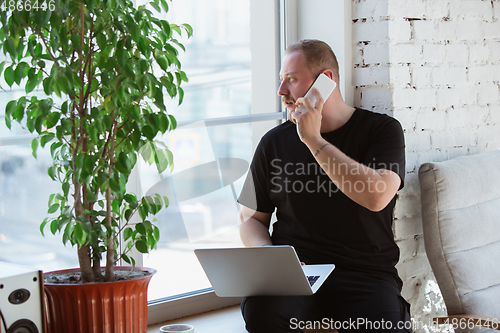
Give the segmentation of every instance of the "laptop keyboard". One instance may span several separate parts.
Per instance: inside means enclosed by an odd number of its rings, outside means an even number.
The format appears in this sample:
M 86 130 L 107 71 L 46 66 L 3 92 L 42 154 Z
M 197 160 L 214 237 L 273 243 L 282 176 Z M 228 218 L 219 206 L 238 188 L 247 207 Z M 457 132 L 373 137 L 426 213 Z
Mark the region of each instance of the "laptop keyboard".
M 319 279 L 320 276 L 307 276 L 307 278 L 310 284 L 310 286 L 313 286 L 315 282 Z

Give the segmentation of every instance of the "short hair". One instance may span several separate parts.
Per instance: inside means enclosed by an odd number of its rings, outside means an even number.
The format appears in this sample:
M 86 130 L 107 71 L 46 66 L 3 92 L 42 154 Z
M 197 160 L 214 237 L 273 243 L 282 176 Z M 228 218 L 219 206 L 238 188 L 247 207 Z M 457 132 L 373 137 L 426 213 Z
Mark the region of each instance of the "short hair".
M 314 77 L 318 76 L 323 70 L 328 69 L 332 70 L 334 76 L 334 80 L 339 84 L 339 67 L 337 59 L 333 51 L 329 45 L 322 41 L 314 39 L 304 39 L 293 43 L 288 46 L 285 53 L 288 54 L 297 51 L 301 52 L 304 56 L 310 71 Z

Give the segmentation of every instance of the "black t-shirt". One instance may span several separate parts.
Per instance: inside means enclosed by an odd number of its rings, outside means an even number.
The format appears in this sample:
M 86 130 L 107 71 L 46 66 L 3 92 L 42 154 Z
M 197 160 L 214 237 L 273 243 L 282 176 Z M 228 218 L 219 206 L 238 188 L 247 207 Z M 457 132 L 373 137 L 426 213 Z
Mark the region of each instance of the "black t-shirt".
M 396 197 L 381 212 L 373 212 L 352 201 L 335 186 L 315 159 L 305 144 L 300 141 L 296 129 L 296 125 L 288 121 L 269 131 L 261 140 L 255 152 L 245 184 L 238 201 L 244 205 L 261 212 L 273 213 L 276 208 L 277 221 L 273 224 L 272 240 L 274 245 L 293 245 L 301 261 L 310 264 L 333 263 L 339 268 L 358 271 L 387 273 L 397 277 L 395 265 L 399 259 L 399 249 L 395 243 L 392 228 L 392 221 Z M 354 160 L 374 169 L 387 169 L 396 172 L 401 178 L 401 189 L 403 186 L 405 167 L 404 137 L 400 122 L 389 116 L 357 108 L 347 123 L 337 130 L 321 134 L 324 138 Z M 365 187 L 362 183 L 349 184 L 356 190 L 374 190 L 377 184 L 372 183 Z M 335 172 L 345 166 L 337 165 Z

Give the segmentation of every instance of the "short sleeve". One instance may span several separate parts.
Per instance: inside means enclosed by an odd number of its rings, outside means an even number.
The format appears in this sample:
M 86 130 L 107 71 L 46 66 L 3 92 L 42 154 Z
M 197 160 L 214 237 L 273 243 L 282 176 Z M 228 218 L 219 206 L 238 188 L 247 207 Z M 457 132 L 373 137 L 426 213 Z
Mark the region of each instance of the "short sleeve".
M 395 118 L 383 115 L 388 119 L 382 125 L 374 130 L 370 135 L 370 140 L 365 157 L 364 164 L 374 169 L 384 169 L 393 171 L 401 177 L 401 184 L 399 189 L 403 188 L 405 176 L 405 147 L 404 136 L 401 124 Z
M 264 149 L 264 143 L 261 141 L 257 147 L 244 183 L 242 190 L 238 199 L 239 203 L 247 207 L 260 212 L 269 213 L 274 213 L 275 208 L 270 198 L 269 193 L 268 170 L 268 164 Z

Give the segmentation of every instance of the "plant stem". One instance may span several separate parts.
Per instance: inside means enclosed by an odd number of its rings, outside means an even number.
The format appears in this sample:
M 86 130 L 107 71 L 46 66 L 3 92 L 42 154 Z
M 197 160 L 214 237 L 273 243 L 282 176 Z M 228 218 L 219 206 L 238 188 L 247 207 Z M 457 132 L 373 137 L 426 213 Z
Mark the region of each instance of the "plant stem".
M 111 234 L 108 238 L 107 250 L 106 255 L 105 281 L 112 281 L 114 273 L 114 238 Z M 106 190 L 106 206 L 107 210 L 106 217 L 107 224 L 111 227 L 112 223 L 111 220 L 111 189 L 109 186 Z
M 105 281 L 112 281 L 114 273 L 113 271 L 114 259 L 114 242 L 115 238 L 112 233 L 110 233 L 107 240 L 108 241 L 106 255 Z M 115 110 L 112 110 L 112 116 L 113 124 L 110 135 L 111 136 L 109 152 L 109 177 L 112 177 L 112 169 L 114 165 L 114 160 L 115 144 L 116 136 L 118 129 L 115 114 Z M 112 199 L 111 188 L 109 185 L 106 190 L 106 221 L 112 231 Z
M 81 277 L 83 282 L 95 282 L 94 275 L 92 272 L 90 257 L 90 249 L 88 245 L 84 245 L 78 249 L 78 256 L 80 269 L 81 273 Z
M 81 145 L 83 145 L 82 150 L 84 153 L 86 150 L 86 135 L 84 129 L 85 114 L 83 99 L 83 93 L 80 89 L 80 100 L 76 111 L 78 112 L 80 119 L 80 127 L 77 133 L 75 112 L 76 103 L 72 103 L 71 119 L 73 123 L 72 139 L 75 143 L 75 148 L 73 149 L 72 156 L 73 171 L 77 170 L 76 160 Z M 78 250 L 78 254 L 82 280 L 85 282 L 91 282 L 96 280 L 95 272 L 92 268 L 91 261 L 91 253 L 89 245 L 85 245 Z M 84 205 L 86 198 L 86 192 L 84 187 L 83 190 L 79 179 L 73 175 L 73 182 L 75 190 L 74 196 L 75 208 L 75 215 L 77 218 L 83 215 Z M 82 27 L 84 27 L 84 4 L 81 2 L 80 12 L 82 23 Z M 80 50 L 80 66 L 83 60 L 82 52 Z M 80 76 L 83 82 L 84 77 Z M 81 223 L 77 221 L 76 223 Z

